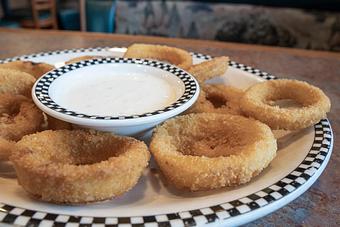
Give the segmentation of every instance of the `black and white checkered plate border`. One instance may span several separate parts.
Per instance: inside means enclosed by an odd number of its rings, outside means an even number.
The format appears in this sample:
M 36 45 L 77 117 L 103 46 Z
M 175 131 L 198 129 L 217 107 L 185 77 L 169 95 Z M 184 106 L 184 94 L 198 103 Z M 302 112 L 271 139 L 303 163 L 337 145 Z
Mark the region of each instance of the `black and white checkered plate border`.
M 0 222 L 22 226 L 126 226 L 194 226 L 217 222 L 229 219 L 261 210 L 279 203 L 283 200 L 287 199 L 292 193 L 296 192 L 302 187 L 306 185 L 310 185 L 310 181 L 314 178 L 319 176 L 327 163 L 332 151 L 333 137 L 330 123 L 326 118 L 317 123 L 314 127 L 315 134 L 313 143 L 307 155 L 297 168 L 280 180 L 270 186 L 239 199 L 225 202 L 207 207 L 175 213 L 170 213 L 157 215 L 126 217 L 100 217 L 74 216 L 57 214 L 21 208 L 7 204 L 0 203 Z M 239 64 L 235 62 L 229 62 L 230 66 L 253 74 L 268 80 L 276 78 L 269 74 L 256 69 Z M 192 53 L 194 57 L 202 59 L 210 59 L 210 56 Z M 63 53 L 60 51 L 53 53 Z M 49 55 L 54 52 L 48 52 Z
M 171 111 L 185 104 L 193 98 L 196 93 L 198 93 L 198 84 L 192 76 L 185 71 L 175 66 L 162 62 L 152 60 L 111 57 L 104 58 L 101 58 L 88 60 L 66 65 L 49 72 L 40 78 L 36 84 L 35 89 L 35 94 L 40 103 L 46 107 L 56 112 L 79 118 L 99 120 L 118 120 L 133 119 L 145 117 L 149 117 Z M 170 73 L 174 75 L 183 82 L 184 88 L 184 93 L 172 104 L 162 109 L 138 115 L 122 116 L 109 116 L 89 115 L 77 112 L 64 108 L 53 101 L 49 94 L 49 89 L 53 82 L 54 81 L 61 76 L 74 70 L 90 66 L 102 64 L 111 64 L 113 63 L 142 65 L 157 68 Z

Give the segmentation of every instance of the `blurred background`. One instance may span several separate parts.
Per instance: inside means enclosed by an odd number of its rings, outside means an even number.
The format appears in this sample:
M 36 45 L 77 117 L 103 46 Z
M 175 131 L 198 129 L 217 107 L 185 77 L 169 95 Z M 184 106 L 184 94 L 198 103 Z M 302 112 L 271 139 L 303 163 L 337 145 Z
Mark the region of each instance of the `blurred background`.
M 189 1 L 161 0 L 144 1 L 140 0 L 1 0 L 0 13 L 0 27 L 42 29 L 77 30 L 88 32 L 96 32 L 145 35 L 199 39 L 205 39 L 276 46 L 333 51 L 340 51 L 340 0 L 299 0 L 279 1 L 273 0 L 209 1 L 193 0 Z

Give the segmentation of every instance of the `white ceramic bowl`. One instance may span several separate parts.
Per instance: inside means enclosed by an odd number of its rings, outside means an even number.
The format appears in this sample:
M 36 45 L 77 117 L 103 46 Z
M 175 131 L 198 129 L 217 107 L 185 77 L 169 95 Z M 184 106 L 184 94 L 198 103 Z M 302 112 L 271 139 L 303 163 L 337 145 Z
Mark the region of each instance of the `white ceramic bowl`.
M 163 62 L 141 59 L 109 58 L 102 58 L 83 61 L 63 66 L 47 73 L 38 80 L 33 87 L 32 92 L 33 99 L 37 106 L 47 114 L 56 118 L 82 127 L 111 132 L 122 135 L 126 135 L 144 138 L 146 133 L 150 131 L 153 127 L 169 118 L 173 117 L 181 113 L 187 109 L 197 100 L 199 93 L 199 84 L 189 73 L 175 66 Z M 149 81 L 151 85 L 148 89 L 144 82 L 144 91 L 140 91 L 138 98 L 139 107 L 146 105 L 149 109 L 146 111 L 142 109 L 136 110 L 130 114 L 124 112 L 125 109 L 134 108 L 137 92 L 134 97 L 132 103 L 127 101 L 121 101 L 118 107 L 114 103 L 108 102 L 107 98 L 111 95 L 111 91 L 104 96 L 98 84 L 112 90 L 112 96 L 110 100 L 117 101 L 117 94 L 119 98 L 127 96 L 136 90 L 139 86 L 134 79 L 140 79 Z M 165 106 L 154 107 L 150 101 L 157 102 L 159 96 L 158 92 L 162 93 L 165 89 L 159 87 L 159 85 L 163 86 L 172 92 L 172 101 Z M 109 113 L 106 107 L 110 105 L 119 112 L 113 114 Z M 100 108 L 85 109 L 87 103 L 94 105 L 99 105 Z M 118 77 L 123 78 L 127 77 L 127 82 L 115 82 Z M 112 88 L 105 85 L 111 83 L 116 86 Z M 161 80 L 160 84 L 154 83 L 155 80 Z M 120 105 L 124 106 L 123 110 L 119 110 Z M 106 102 L 104 102 L 102 97 L 106 97 Z M 144 105 L 140 104 L 139 99 Z M 155 101 L 153 97 L 157 97 Z

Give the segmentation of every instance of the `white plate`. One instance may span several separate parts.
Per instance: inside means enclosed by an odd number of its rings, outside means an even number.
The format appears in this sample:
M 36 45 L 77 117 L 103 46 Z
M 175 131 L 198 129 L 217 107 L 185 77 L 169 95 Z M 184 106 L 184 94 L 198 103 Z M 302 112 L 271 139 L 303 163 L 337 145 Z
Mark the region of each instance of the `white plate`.
M 333 140 L 332 132 L 328 119 L 323 119 L 313 127 L 292 133 L 277 132 L 279 149 L 276 157 L 269 166 L 262 173 L 247 184 L 237 187 L 198 193 L 185 193 L 178 191 L 171 187 L 166 187 L 160 177 L 152 171 L 146 170 L 136 187 L 121 197 L 106 202 L 77 206 L 65 206 L 46 203 L 31 199 L 17 183 L 14 172 L 9 163 L 0 163 L 0 223 L 36 226 L 40 224 L 44 226 L 61 225 L 95 224 L 131 226 L 135 225 L 162 226 L 187 226 L 209 224 L 216 226 L 231 226 L 244 224 L 268 214 L 285 205 L 306 191 L 318 178 L 326 166 L 331 155 Z M 23 56 L 5 60 L 25 59 L 37 62 L 44 62 L 60 66 L 65 61 L 82 55 L 121 56 L 125 52 L 126 48 L 92 48 L 88 49 L 67 50 Z M 226 74 L 209 82 L 211 83 L 223 83 L 244 89 L 250 85 L 266 79 L 274 79 L 274 76 L 235 62 L 230 62 L 230 66 Z M 210 56 L 199 54 L 193 54 L 194 64 L 210 58 Z

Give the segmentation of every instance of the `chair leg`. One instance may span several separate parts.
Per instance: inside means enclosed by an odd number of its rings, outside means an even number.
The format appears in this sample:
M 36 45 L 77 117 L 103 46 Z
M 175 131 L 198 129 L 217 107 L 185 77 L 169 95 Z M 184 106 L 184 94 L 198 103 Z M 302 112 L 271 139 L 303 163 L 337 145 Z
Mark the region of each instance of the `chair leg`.
M 56 4 L 55 0 L 31 0 L 32 14 L 32 20 L 31 22 L 27 21 L 24 22 L 25 25 L 36 29 L 40 29 L 49 27 L 53 29 L 58 29 L 57 19 L 56 12 Z M 49 11 L 50 13 L 50 17 L 46 19 L 41 20 L 40 17 L 40 12 L 42 11 Z M 32 24 L 32 26 L 29 25 Z
M 51 10 L 52 24 L 52 28 L 54 29 L 58 29 L 56 10 L 56 4 L 55 0 L 50 0 L 51 4 Z

